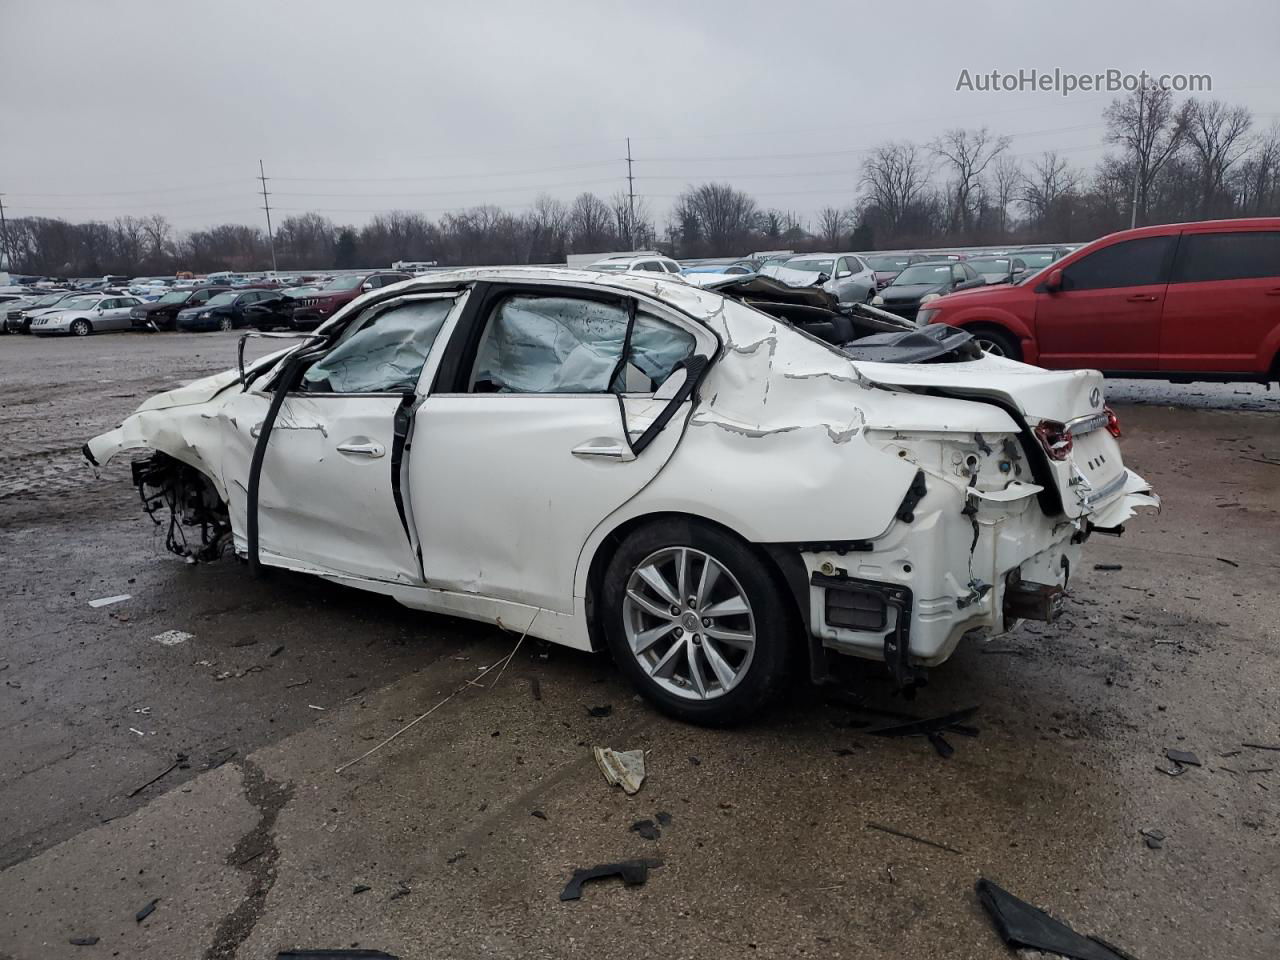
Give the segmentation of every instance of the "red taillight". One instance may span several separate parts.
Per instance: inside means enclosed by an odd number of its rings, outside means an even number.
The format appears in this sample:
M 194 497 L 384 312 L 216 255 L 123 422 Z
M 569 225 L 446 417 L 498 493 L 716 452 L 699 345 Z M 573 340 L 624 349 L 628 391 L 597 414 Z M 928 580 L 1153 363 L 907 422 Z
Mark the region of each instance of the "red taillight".
M 1120 438 L 1122 434 L 1120 422 L 1114 411 L 1109 407 L 1104 407 L 1104 411 L 1107 417 L 1106 429 L 1113 437 Z
M 1051 459 L 1059 461 L 1066 460 L 1071 452 L 1073 444 L 1073 437 L 1069 428 L 1061 422 L 1049 420 L 1042 420 L 1035 428 L 1034 432 Z

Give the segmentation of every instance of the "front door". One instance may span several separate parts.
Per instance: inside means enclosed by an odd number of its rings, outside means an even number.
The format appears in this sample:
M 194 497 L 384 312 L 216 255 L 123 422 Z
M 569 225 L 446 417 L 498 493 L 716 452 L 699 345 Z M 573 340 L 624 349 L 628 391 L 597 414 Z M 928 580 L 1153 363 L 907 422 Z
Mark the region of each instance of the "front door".
M 1035 330 L 1040 364 L 1054 369 L 1084 367 L 1112 371 L 1157 369 L 1159 355 L 1161 314 L 1164 306 L 1169 259 L 1176 239 L 1170 235 L 1134 239 L 1106 246 L 1062 267 L 1062 288 L 1054 292 L 1037 292 Z
M 404 425 L 417 394 L 419 375 L 457 299 L 456 293 L 410 295 L 371 305 L 350 323 L 325 355 L 310 366 L 284 401 L 269 437 L 259 483 L 258 512 L 260 558 L 265 563 L 320 573 L 421 585 L 422 576 L 412 532 L 408 501 L 400 482 L 407 456 Z M 218 415 L 225 425 L 224 486 L 228 492 L 238 547 L 246 546 L 240 534 L 247 529 L 247 491 L 250 463 L 272 395 L 265 386 L 232 397 Z
M 424 400 L 415 417 L 409 480 L 426 581 L 432 587 L 512 601 L 567 614 L 574 610 L 573 583 L 582 548 L 597 525 L 649 483 L 668 460 L 679 441 L 689 403 L 662 399 L 660 388 L 679 361 L 715 350 L 711 333 L 679 317 L 614 294 L 554 286 L 519 287 L 495 284 L 477 290 L 453 341 L 470 344 L 442 368 L 435 391 Z M 679 404 L 670 423 L 637 453 L 631 443 L 672 404 Z M 637 310 L 630 338 L 627 332 L 632 309 Z

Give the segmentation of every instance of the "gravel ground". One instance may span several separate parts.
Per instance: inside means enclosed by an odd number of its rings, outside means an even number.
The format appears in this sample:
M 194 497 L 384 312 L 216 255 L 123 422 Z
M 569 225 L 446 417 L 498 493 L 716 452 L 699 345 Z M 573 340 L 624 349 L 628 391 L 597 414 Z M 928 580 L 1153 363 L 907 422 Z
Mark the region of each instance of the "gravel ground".
M 169 556 L 118 463 L 95 475 L 77 451 L 151 393 L 233 363 L 234 335 L 104 335 L 77 341 L 0 337 L 0 569 L 5 584 L 0 694 L 0 957 L 260 958 L 295 947 L 371 947 L 404 957 L 594 956 L 613 951 L 679 957 L 987 958 L 1007 955 L 972 892 L 979 875 L 1142 958 L 1275 958 L 1280 937 L 1280 753 L 1245 744 L 1279 745 L 1276 596 L 1280 586 L 1280 399 L 1260 387 L 1119 381 L 1108 387 L 1125 427 L 1125 460 L 1154 483 L 1166 506 L 1117 539 L 1094 538 L 1065 620 L 960 649 L 911 705 L 895 699 L 872 667 L 838 698 L 798 686 L 788 702 L 746 729 L 712 732 L 669 722 L 636 701 L 605 658 L 525 646 L 493 689 L 464 683 L 511 650 L 514 639 L 490 627 L 407 611 L 383 599 L 285 573 L 257 581 L 236 561 L 190 567 Z M 850 705 L 931 715 L 978 703 L 978 737 L 951 736 L 956 755 L 945 761 L 925 741 L 867 737 Z M 592 885 L 578 903 L 557 900 L 573 869 L 638 856 L 663 860 L 644 886 Z M 633 799 L 605 785 L 589 753 L 593 744 L 646 749 L 649 780 Z M 461 686 L 462 692 L 394 743 L 341 773 L 334 772 Z M 1193 751 L 1201 762 L 1175 777 L 1160 771 L 1166 747 Z M 669 813 L 655 841 L 629 828 Z M 874 829 L 874 822 L 949 846 L 949 851 Z M 125 592 L 133 599 L 95 610 L 87 600 Z M 1140 830 L 1163 832 L 1160 848 L 1149 848 Z M 171 646 L 156 639 L 169 630 L 190 635 Z

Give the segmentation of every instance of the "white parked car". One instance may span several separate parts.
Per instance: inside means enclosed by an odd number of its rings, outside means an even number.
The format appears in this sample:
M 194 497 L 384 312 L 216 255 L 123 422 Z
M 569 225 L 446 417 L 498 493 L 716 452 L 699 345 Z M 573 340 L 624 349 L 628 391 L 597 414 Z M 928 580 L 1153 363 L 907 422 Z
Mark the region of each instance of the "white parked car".
M 300 345 L 150 398 L 118 428 L 89 440 L 84 453 L 96 465 L 132 448 L 152 451 L 132 468 L 145 503 L 176 512 L 191 533 L 169 538 L 173 552 L 210 560 L 229 547 L 258 567 L 285 567 L 392 597 L 410 607 L 478 619 L 584 650 L 606 646 L 640 692 L 668 713 L 699 722 L 730 723 L 756 712 L 777 692 L 788 663 L 802 658 L 819 679 L 837 654 L 883 660 L 904 688 L 949 656 L 965 635 L 999 633 L 1021 617 L 1053 618 L 1092 532 L 1117 533 L 1138 507 L 1158 504 L 1144 480 L 1124 467 L 1098 372 L 1044 370 L 984 354 L 957 329 L 904 330 L 841 312 L 828 293 L 787 288 L 757 277 L 735 278 L 719 292 L 652 274 L 493 267 L 440 273 L 371 291 L 340 310 Z
M 760 272 L 792 286 L 806 286 L 819 285 L 843 303 L 869 303 L 877 291 L 875 270 L 857 254 L 831 254 L 817 253 L 800 255 L 783 262 L 764 265 Z
M 131 329 L 130 309 L 144 302 L 135 297 L 115 294 L 89 294 L 70 298 L 60 303 L 51 311 L 40 314 L 31 320 L 30 333 L 36 335 L 69 334 L 82 337 L 97 332 Z
M 653 273 L 673 275 L 677 277 L 683 276 L 680 265 L 674 260 L 655 253 L 637 255 L 623 255 L 604 258 L 588 265 L 587 270 L 611 273 Z

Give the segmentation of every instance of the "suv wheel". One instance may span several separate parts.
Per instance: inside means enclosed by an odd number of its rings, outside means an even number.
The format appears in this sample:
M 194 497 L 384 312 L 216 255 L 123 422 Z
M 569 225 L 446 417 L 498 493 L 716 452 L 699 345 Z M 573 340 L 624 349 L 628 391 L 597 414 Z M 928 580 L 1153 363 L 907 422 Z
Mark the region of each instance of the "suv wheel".
M 786 675 L 790 654 L 788 603 L 769 568 L 745 543 L 713 527 L 682 520 L 665 520 L 637 530 L 625 539 L 609 563 L 603 582 L 601 615 L 606 639 L 616 662 L 639 692 L 665 713 L 698 724 L 725 725 L 740 722 L 758 712 L 776 696 Z
M 970 330 L 978 346 L 989 354 L 1015 360 L 1021 360 L 1022 354 L 1017 340 L 1004 330 L 991 326 L 977 326 Z

